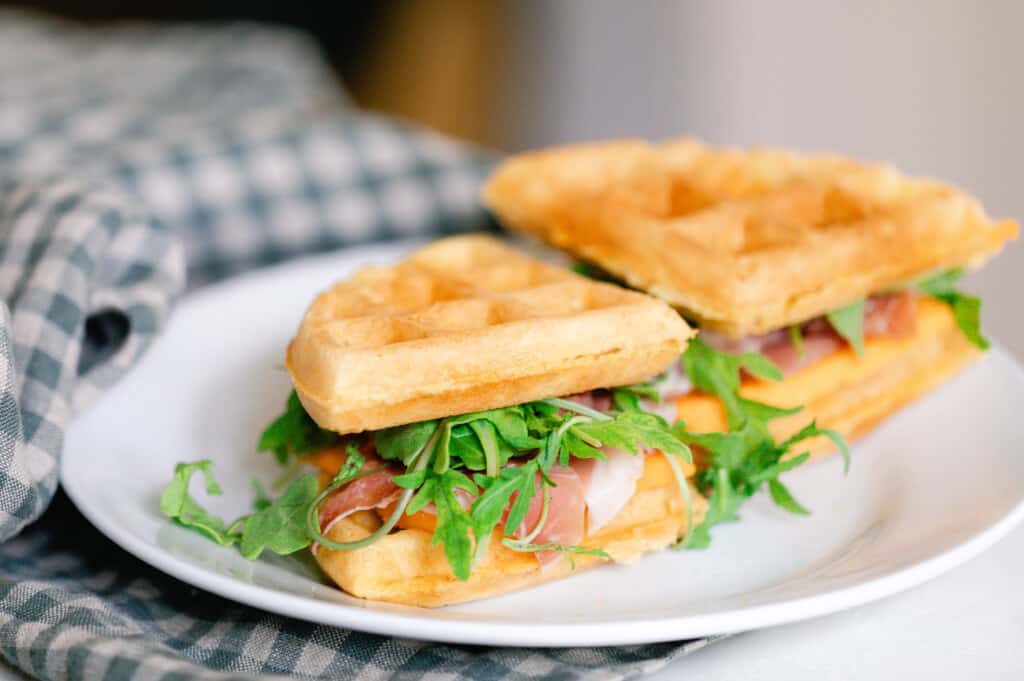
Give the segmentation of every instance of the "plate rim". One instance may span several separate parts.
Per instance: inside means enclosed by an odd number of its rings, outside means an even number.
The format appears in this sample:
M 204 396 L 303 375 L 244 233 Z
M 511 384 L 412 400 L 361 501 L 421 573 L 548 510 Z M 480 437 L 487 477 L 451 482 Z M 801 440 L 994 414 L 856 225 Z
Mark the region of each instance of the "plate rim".
M 440 619 L 428 613 L 389 612 L 318 599 L 243 581 L 191 562 L 141 538 L 103 514 L 88 501 L 87 493 L 69 473 L 71 458 L 64 451 L 60 465 L 60 483 L 80 513 L 107 538 L 148 565 L 186 583 L 225 598 L 283 616 L 382 635 L 455 644 L 551 648 L 649 644 L 745 631 L 800 621 L 867 604 L 924 583 L 968 561 L 999 541 L 1024 519 L 1024 493 L 1007 512 L 965 540 L 938 553 L 894 571 L 830 591 L 777 602 L 708 613 L 645 617 L 625 621 L 569 622 L 564 623 L 487 621 L 471 616 Z M 309 256 L 242 274 L 192 292 L 179 300 L 172 315 L 178 316 L 182 308 L 240 286 L 332 260 L 358 258 L 360 252 L 373 252 L 375 257 L 397 255 L 424 241 L 418 239 L 360 246 L 332 253 Z M 1012 367 L 1018 381 L 1024 382 L 1024 369 L 1001 345 L 994 344 L 988 355 Z M 145 361 L 144 356 L 131 371 Z

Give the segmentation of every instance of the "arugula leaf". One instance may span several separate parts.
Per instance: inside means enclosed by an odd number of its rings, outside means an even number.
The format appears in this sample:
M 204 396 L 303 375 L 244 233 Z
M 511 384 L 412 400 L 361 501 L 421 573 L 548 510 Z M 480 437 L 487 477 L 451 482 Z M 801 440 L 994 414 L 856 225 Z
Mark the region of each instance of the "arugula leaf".
M 291 483 L 282 496 L 248 518 L 241 538 L 240 551 L 245 559 L 254 560 L 265 548 L 281 555 L 288 555 L 309 546 L 311 541 L 306 525 L 306 516 L 309 506 L 319 492 L 316 476 L 308 473 Z
M 453 470 L 448 470 L 443 474 L 438 493 L 435 497 L 435 502 L 438 512 L 438 529 L 433 540 L 433 544 L 443 543 L 446 557 L 457 579 L 466 580 L 470 577 L 473 555 L 473 542 L 471 534 L 473 529 L 472 519 L 468 511 L 463 508 L 454 492 L 455 488 L 467 489 L 475 493 L 476 489 L 463 474 Z
M 530 435 L 527 421 L 522 407 L 509 407 L 470 414 L 471 419 L 467 417 L 465 422 L 481 420 L 490 422 L 496 430 L 498 435 L 510 445 L 517 449 L 532 449 L 537 447 L 540 443 L 538 439 Z
M 979 349 L 985 350 L 990 347 L 990 343 L 982 334 L 980 328 L 981 299 L 958 291 L 956 285 L 964 273 L 962 269 L 957 268 L 938 273 L 917 283 L 917 288 L 924 293 L 949 305 L 953 312 L 957 325 L 968 340 Z
M 451 462 L 451 453 L 450 442 L 451 438 L 452 424 L 446 421 L 439 424 L 438 429 L 439 438 L 437 439 L 433 454 L 434 459 L 433 466 L 433 470 L 437 473 L 443 473 L 450 468 Z
M 940 271 L 933 274 L 920 280 L 916 283 L 916 287 L 925 294 L 935 297 L 957 292 L 957 282 L 966 274 L 962 268 L 953 268 L 946 270 Z
M 443 544 L 444 552 L 454 575 L 461 581 L 469 578 L 473 561 L 473 547 L 472 534 L 474 526 L 470 513 L 462 507 L 455 492 L 458 487 L 476 495 L 477 488 L 464 474 L 453 469 L 448 469 L 442 473 L 428 472 L 427 479 L 434 482 L 430 487 L 437 514 L 437 526 L 432 539 L 432 545 Z
M 484 449 L 483 440 L 488 439 L 488 446 L 492 448 L 496 458 L 497 454 L 497 444 L 493 437 L 493 431 L 489 433 L 485 431 L 485 422 L 474 422 L 453 428 L 449 440 L 449 460 L 460 461 L 467 469 L 477 471 L 487 468 L 488 456 Z M 483 438 L 476 432 L 478 427 L 483 433 Z
M 643 383 L 619 387 L 611 389 L 613 407 L 620 412 L 630 411 L 635 412 L 640 412 L 644 411 L 640 404 L 640 400 L 646 400 L 658 404 L 662 403 L 662 396 L 656 385 L 657 379 Z
M 577 555 L 583 555 L 596 556 L 606 560 L 611 560 L 611 556 L 604 550 L 600 548 L 590 548 L 577 545 L 568 545 L 553 543 L 538 544 L 522 542 L 504 537 L 502 544 L 513 551 L 524 552 L 556 551 L 561 553 L 569 558 L 571 570 L 575 570 L 576 566 L 574 558 Z
M 621 412 L 636 412 L 643 411 L 640 402 L 641 397 L 636 392 L 625 389 L 612 389 L 612 403 L 614 408 Z
M 499 443 L 497 432 L 493 424 L 489 421 L 478 420 L 467 424 L 469 428 L 474 434 L 479 442 L 483 453 L 484 467 L 488 475 L 494 477 L 513 452 L 510 448 L 503 448 Z M 467 463 L 467 468 L 474 468 Z
M 806 462 L 810 457 L 810 453 L 805 452 L 800 455 L 784 459 L 763 469 L 759 472 L 755 473 L 750 476 L 750 482 L 756 484 L 775 479 L 783 473 L 793 469 Z
M 789 327 L 789 336 L 791 343 L 797 351 L 798 357 L 802 359 L 805 357 L 805 353 L 802 329 L 799 324 L 794 324 Z
M 438 424 L 437 420 L 431 420 L 379 430 L 374 435 L 377 452 L 384 460 L 398 460 L 407 466 L 411 463 L 410 459 L 425 445 L 436 429 Z
M 744 412 L 748 417 L 758 421 L 765 422 L 779 418 L 796 414 L 804 410 L 803 405 L 790 408 L 776 406 L 739 397 L 738 400 Z
M 730 428 L 741 424 L 744 417 L 737 398 L 737 392 L 740 386 L 739 361 L 735 356 L 716 351 L 702 341 L 699 336 L 691 340 L 684 352 L 682 362 L 685 373 L 696 388 L 704 392 L 717 396 L 725 409 Z
M 982 350 L 990 349 L 990 342 L 980 333 L 981 299 L 976 297 L 962 294 L 958 294 L 955 298 L 950 297 L 953 302 L 949 302 L 953 309 L 955 319 L 957 324 L 969 342 Z
M 781 444 L 780 447 L 787 450 L 797 443 L 818 436 L 824 436 L 830 439 L 840 452 L 844 462 L 844 473 L 848 473 L 851 460 L 851 455 L 848 444 L 842 434 L 832 429 L 818 427 L 815 420 L 813 421 Z
M 432 502 L 436 493 L 437 481 L 436 477 L 431 476 L 430 478 L 425 478 L 417 485 L 405 487 L 408 489 L 413 489 L 417 490 L 406 509 L 406 514 L 411 516 L 418 512 Z M 426 476 L 425 470 L 423 475 Z
M 300 457 L 324 449 L 336 443 L 340 438 L 339 434 L 320 428 L 304 409 L 294 389 L 288 397 L 285 412 L 271 423 L 261 434 L 258 445 L 258 451 L 271 451 L 281 465 L 285 465 L 291 458 Z
M 747 417 L 738 394 L 741 382 L 739 370 L 743 368 L 752 374 L 767 380 L 780 380 L 782 376 L 781 371 L 768 359 L 756 353 L 747 353 L 736 355 L 715 351 L 698 337 L 691 340 L 683 356 L 683 368 L 690 380 L 697 389 L 714 395 L 719 398 L 725 408 L 730 429 L 740 427 Z
M 263 485 L 259 480 L 254 478 L 251 483 L 253 488 L 254 495 L 253 504 L 253 511 L 259 511 L 264 509 L 272 504 L 272 500 Z
M 739 356 L 740 366 L 753 376 L 766 380 L 777 381 L 781 381 L 783 377 L 782 371 L 773 362 L 763 355 L 755 352 L 747 352 Z
M 354 442 L 350 442 L 346 448 L 346 456 L 344 462 L 339 470 L 328 484 L 328 487 L 340 484 L 351 479 L 355 479 L 359 475 L 365 464 L 365 459 L 358 447 Z
M 795 514 L 802 515 L 809 515 L 810 511 L 797 502 L 785 485 L 776 479 L 769 480 L 769 491 L 773 500 L 778 506 Z
M 683 457 L 688 463 L 693 461 L 688 445 L 681 441 L 664 419 L 659 416 L 645 412 L 630 412 L 621 412 L 610 420 L 586 422 L 573 426 L 570 432 L 582 435 L 597 443 L 595 446 L 606 446 L 618 448 L 636 454 L 640 446 L 659 450 L 667 454 Z
M 865 305 L 865 301 L 861 300 L 840 308 L 830 311 L 826 316 L 833 329 L 851 345 L 858 356 L 862 356 L 864 352 L 864 334 L 863 329 Z
M 162 492 L 160 503 L 162 512 L 182 526 L 193 529 L 197 531 L 221 545 L 230 546 L 239 540 L 240 536 L 233 530 L 235 523 L 230 529 L 224 520 L 207 512 L 189 493 L 189 484 L 194 473 L 201 473 L 205 482 L 206 493 L 212 496 L 219 496 L 222 492 L 212 473 L 212 463 L 209 459 L 195 462 L 177 464 L 171 481 Z
M 585 459 L 594 458 L 603 460 L 607 458 L 605 454 L 598 449 L 603 443 L 590 437 L 587 434 L 575 429 L 569 429 L 564 435 L 562 439 L 562 455 L 565 457 L 574 457 L 580 459 Z
M 474 476 L 474 481 L 483 491 L 474 503 L 471 512 L 474 531 L 478 544 L 491 534 L 492 530 L 500 521 L 506 509 L 512 503 L 504 527 L 504 534 L 512 535 L 524 521 L 536 491 L 536 483 L 539 467 L 536 458 L 522 466 L 508 467 L 502 469 L 496 478 L 480 475 Z

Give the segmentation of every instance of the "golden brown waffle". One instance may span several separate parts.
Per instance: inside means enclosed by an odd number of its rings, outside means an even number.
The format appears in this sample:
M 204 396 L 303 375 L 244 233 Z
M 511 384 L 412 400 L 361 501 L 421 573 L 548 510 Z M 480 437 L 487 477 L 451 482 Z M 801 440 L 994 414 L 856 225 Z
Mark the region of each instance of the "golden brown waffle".
M 642 381 L 666 369 L 680 354 L 692 332 L 671 307 L 649 296 L 593 281 L 533 259 L 489 236 L 473 235 L 445 239 L 426 246 L 398 265 L 366 268 L 315 298 L 287 352 L 287 366 L 303 405 L 318 424 L 341 433 L 357 432 Z
M 832 156 L 799 154 L 767 149 L 714 149 L 684 138 L 655 146 L 635 140 L 566 147 L 514 156 L 499 167 L 484 190 L 485 201 L 507 227 L 539 236 L 553 245 L 596 264 L 635 287 L 665 299 L 708 328 L 735 336 L 764 332 L 800 322 L 889 287 L 901 285 L 941 268 L 979 265 L 1018 233 L 1014 221 L 992 222 L 973 198 L 940 182 L 905 177 L 889 166 L 868 164 Z

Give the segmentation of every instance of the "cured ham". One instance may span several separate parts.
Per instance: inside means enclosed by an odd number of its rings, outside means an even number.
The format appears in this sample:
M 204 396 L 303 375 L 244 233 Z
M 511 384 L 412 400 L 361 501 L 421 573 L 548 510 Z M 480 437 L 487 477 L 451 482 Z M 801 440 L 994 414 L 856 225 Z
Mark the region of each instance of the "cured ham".
M 320 508 L 319 519 L 322 533 L 326 533 L 333 523 L 358 511 L 383 508 L 395 502 L 402 491 L 393 481 L 394 476 L 403 473 L 392 465 L 381 470 L 350 482 L 328 498 Z M 366 460 L 361 470 L 369 470 L 383 466 L 385 462 L 372 452 L 367 452 L 364 447 L 363 454 Z
M 778 366 L 784 375 L 789 375 L 815 363 L 819 360 L 835 352 L 844 346 L 845 341 L 831 330 L 820 334 L 809 334 L 804 336 L 801 349 L 797 348 L 788 338 L 783 342 L 765 347 L 761 350 L 762 354 Z
M 548 473 L 548 477 L 555 483 L 555 487 L 547 487 L 546 492 L 549 498 L 546 520 L 540 530 L 530 541 L 534 544 L 578 545 L 583 537 L 585 526 L 586 491 L 583 481 L 573 466 L 565 467 L 555 464 Z M 528 513 L 521 527 L 516 531 L 515 536 L 520 539 L 528 536 L 535 530 L 543 515 L 545 489 L 539 475 L 536 482 L 536 492 L 532 499 Z M 539 551 L 535 553 L 542 566 L 551 565 L 563 555 L 557 551 Z
M 759 352 L 774 362 L 785 375 L 792 374 L 845 346 L 846 342 L 833 328 L 824 316 L 809 321 L 801 326 L 801 331 L 803 350 L 802 354 L 794 345 L 788 329 L 778 330 L 762 335 L 732 338 L 710 331 L 702 331 L 700 337 L 708 345 L 720 351 L 732 353 Z M 874 296 L 866 300 L 863 327 L 865 338 L 908 338 L 916 332 L 917 298 L 913 292 L 903 291 Z
M 917 296 L 909 291 L 900 292 L 876 296 L 869 299 L 866 306 L 864 325 L 865 337 L 909 338 L 915 335 L 917 330 Z
M 594 390 L 583 393 L 579 393 L 566 397 L 565 399 L 582 405 L 598 411 L 605 412 L 609 411 L 612 406 L 612 400 L 611 393 L 606 390 Z
M 575 460 L 572 465 L 582 481 L 585 491 L 585 501 L 587 517 L 587 533 L 594 534 L 610 522 L 626 504 L 635 492 L 637 482 L 644 473 L 645 456 L 641 454 L 633 454 L 616 448 L 603 448 L 606 459 L 591 459 Z

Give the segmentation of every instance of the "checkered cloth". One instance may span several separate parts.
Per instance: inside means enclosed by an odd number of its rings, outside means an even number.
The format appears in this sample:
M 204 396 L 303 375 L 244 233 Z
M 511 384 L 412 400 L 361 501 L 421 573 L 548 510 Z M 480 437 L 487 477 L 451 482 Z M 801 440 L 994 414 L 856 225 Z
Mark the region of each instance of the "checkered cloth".
M 56 487 L 63 430 L 74 415 L 131 367 L 161 327 L 186 281 L 193 287 L 245 269 L 306 253 L 399 236 L 438 234 L 480 226 L 484 218 L 475 196 L 490 163 L 488 155 L 393 121 L 352 113 L 308 42 L 296 34 L 243 24 L 215 28 L 128 26 L 93 32 L 23 14 L 0 12 L 0 331 L 0 654 L 7 663 L 37 678 L 214 679 L 283 675 L 321 679 L 618 679 L 657 669 L 705 642 L 599 649 L 547 650 L 474 648 L 398 640 L 296 621 L 233 604 L 165 576 L 124 553 L 88 525 Z

